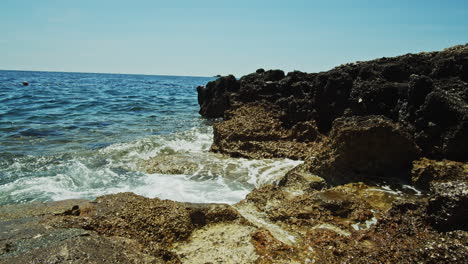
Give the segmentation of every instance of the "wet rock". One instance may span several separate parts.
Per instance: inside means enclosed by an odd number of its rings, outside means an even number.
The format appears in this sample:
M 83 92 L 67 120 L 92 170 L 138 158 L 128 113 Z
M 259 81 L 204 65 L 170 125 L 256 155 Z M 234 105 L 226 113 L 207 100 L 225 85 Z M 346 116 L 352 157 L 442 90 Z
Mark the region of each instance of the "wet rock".
M 77 214 L 77 209 L 82 208 L 78 214 L 86 214 L 88 209 L 92 203 L 88 200 L 70 199 L 68 200 L 59 201 L 53 202 L 33 202 L 27 203 L 20 205 L 15 204 L 11 205 L 0 206 L 0 221 L 8 221 L 22 218 L 37 217 L 44 215 L 65 215 L 70 213 Z
M 290 171 L 279 181 L 278 185 L 285 188 L 289 190 L 300 191 L 304 192 L 326 189 L 327 185 L 326 181 L 322 178 L 312 174 L 306 171 L 302 171 L 298 168 L 297 168 Z
M 107 236 L 120 236 L 138 240 L 143 243 L 155 242 L 162 245 L 167 245 L 177 241 L 185 240 L 196 228 L 219 221 L 233 221 L 240 218 L 240 215 L 234 210 L 226 205 L 201 205 L 180 203 L 168 200 L 161 200 L 157 198 L 151 199 L 136 195 L 132 193 L 121 193 L 117 194 L 102 196 L 96 199 L 96 206 L 90 220 L 79 224 L 85 229 L 92 230 Z
M 144 170 L 148 173 L 170 174 L 168 175 L 177 174 L 193 175 L 199 168 L 199 164 L 197 159 L 187 155 L 159 155 L 147 161 L 143 166 Z
M 282 189 L 275 185 L 268 184 L 255 189 L 246 196 L 246 198 L 239 203 L 251 203 L 255 205 L 261 211 L 270 206 L 285 199 L 286 193 Z
M 356 230 L 362 230 L 370 227 L 387 211 L 391 208 L 393 202 L 403 196 L 393 193 L 389 193 L 382 189 L 361 184 L 349 184 L 322 190 L 310 190 L 299 192 L 293 186 L 299 183 L 290 180 L 292 176 L 281 186 L 267 185 L 252 191 L 245 199 L 234 206 L 245 218 L 258 227 L 268 229 L 277 240 L 288 245 L 297 245 L 301 239 L 311 228 L 331 230 L 347 236 Z
M 456 180 L 468 181 L 468 164 L 464 163 L 445 160 L 440 161 L 432 160 L 425 158 L 421 159 L 413 162 L 413 166 L 411 171 L 412 179 L 413 184 L 418 187 L 425 190 L 429 190 L 430 184 L 433 182 L 446 182 Z
M 313 175 L 290 175 L 281 186 L 267 185 L 255 190 L 234 207 L 218 204 L 193 204 L 146 198 L 128 193 L 102 196 L 94 202 L 79 206 L 80 214 L 68 213 L 76 211 L 76 201 L 68 203 L 69 207 L 57 205 L 60 210 L 50 209 L 55 206 L 52 202 L 41 214 L 39 210 L 33 210 L 29 217 L 0 220 L 0 263 L 30 263 L 39 262 L 70 263 L 98 262 L 107 263 L 305 263 L 311 262 L 322 263 L 464 263 L 468 250 L 467 232 L 463 230 L 440 233 L 430 225 L 426 213 L 431 206 L 426 200 L 391 192 L 384 189 L 355 183 L 319 190 L 309 190 L 300 194 L 288 193 L 295 186 Z M 452 208 L 443 208 L 443 212 L 449 212 Z M 26 212 L 31 212 L 30 208 L 26 207 Z
M 130 193 L 121 193 L 99 197 L 95 201 L 73 200 L 57 202 L 14 205 L 0 207 L 0 212 L 12 212 L 0 219 L 0 263 L 32 263 L 36 261 L 48 263 L 86 263 L 90 262 L 115 263 L 180 263 L 190 257 L 190 263 L 204 263 L 217 260 L 220 252 L 224 252 L 225 263 L 231 263 L 233 256 L 239 255 L 239 258 L 251 263 L 258 257 L 250 240 L 251 233 L 257 229 L 251 225 L 232 206 L 221 204 L 204 204 L 182 203 L 165 200 L 147 198 Z M 221 237 L 225 240 L 217 246 L 206 247 L 205 251 L 195 250 L 205 243 L 209 243 Z M 241 258 L 241 252 L 247 252 L 246 258 Z M 195 238 L 200 234 L 205 234 L 201 240 Z M 207 240 L 207 235 L 212 240 Z
M 251 236 L 261 263 L 408 263 L 426 262 L 431 263 L 463 263 L 462 259 L 467 253 L 468 242 L 465 231 L 458 231 L 450 233 L 440 233 L 431 226 L 427 220 L 427 200 L 418 196 L 406 195 L 381 188 L 356 183 L 343 185 L 322 190 L 314 190 L 291 196 L 288 189 L 296 183 L 285 180 L 285 184 L 281 186 L 270 185 L 254 190 L 242 201 L 234 206 L 247 220 L 260 229 Z
M 350 185 L 331 189 L 309 193 L 305 193 L 297 196 L 290 196 L 266 208 L 265 209 L 269 219 L 282 225 L 290 227 L 292 232 L 304 233 L 311 228 L 325 228 L 332 229 L 341 233 L 347 233 L 347 230 L 353 230 L 351 226 L 353 224 L 363 222 L 373 217 L 371 209 L 376 212 L 382 210 L 382 205 L 375 206 L 378 201 L 388 204 L 390 200 L 383 199 L 375 200 L 371 205 L 368 200 L 364 198 L 365 188 L 358 185 Z M 368 191 L 367 196 L 373 193 Z
M 427 211 L 429 217 L 433 225 L 438 229 L 442 231 L 463 230 L 468 232 L 468 182 L 466 181 L 432 182 L 430 188 L 431 194 Z
M 340 118 L 335 120 L 330 135 L 330 141 L 321 149 L 320 153 L 309 161 L 306 164 L 311 172 L 326 179 L 328 183 L 337 184 L 355 181 L 368 181 L 377 180 L 380 178 L 403 178 L 407 176 L 411 165 L 411 162 L 419 156 L 420 151 L 412 139 L 411 135 L 401 126 L 382 116 L 366 116 L 362 117 L 352 117 Z

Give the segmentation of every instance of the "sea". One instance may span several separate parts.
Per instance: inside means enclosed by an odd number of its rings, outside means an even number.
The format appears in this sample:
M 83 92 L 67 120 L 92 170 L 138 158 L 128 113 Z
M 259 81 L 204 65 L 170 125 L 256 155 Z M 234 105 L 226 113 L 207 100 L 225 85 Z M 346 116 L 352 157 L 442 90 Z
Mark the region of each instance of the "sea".
M 243 199 L 254 188 L 276 181 L 286 172 L 302 162 L 285 159 L 250 160 L 230 157 L 209 152 L 213 139 L 213 123 L 220 121 L 200 117 L 196 87 L 215 79 L 211 77 L 197 77 L 59 72 L 0 71 L 0 205 L 23 203 L 33 201 L 54 201 L 68 199 L 93 199 L 102 195 L 123 192 L 132 192 L 146 197 L 198 203 L 235 203 Z M 22 85 L 24 81 L 29 82 L 27 86 Z

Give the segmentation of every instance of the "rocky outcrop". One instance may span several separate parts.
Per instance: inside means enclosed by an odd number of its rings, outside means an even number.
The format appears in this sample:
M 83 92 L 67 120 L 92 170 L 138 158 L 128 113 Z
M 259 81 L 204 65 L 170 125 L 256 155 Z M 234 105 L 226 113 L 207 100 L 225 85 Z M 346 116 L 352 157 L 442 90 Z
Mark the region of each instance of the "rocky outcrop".
M 218 117 L 222 116 L 225 110 L 229 109 L 230 103 L 228 93 L 234 92 L 239 89 L 239 85 L 237 81 L 234 76 L 230 75 L 229 76 L 218 78 L 216 81 L 208 83 L 205 87 L 201 86 L 197 87 L 198 97 L 198 102 L 202 107 L 199 113 L 207 117 Z
M 348 182 L 377 180 L 379 178 L 405 178 L 409 173 L 411 166 L 411 162 L 419 156 L 420 151 L 412 139 L 411 135 L 401 126 L 382 116 L 357 116 L 353 117 L 339 118 L 335 120 L 329 137 L 329 141 L 318 153 L 315 157 L 309 159 L 304 166 L 311 172 L 326 179 L 329 183 L 338 184 Z
M 403 127 L 410 133 L 425 157 L 436 159 L 444 158 L 457 161 L 468 161 L 468 154 L 464 146 L 468 145 L 468 81 L 467 77 L 468 67 L 468 45 L 461 45 L 437 52 L 410 54 L 392 58 L 383 58 L 371 61 L 342 65 L 327 72 L 310 74 L 301 72 L 291 72 L 285 75 L 282 71 L 276 70 L 265 71 L 261 70 L 243 77 L 237 80 L 231 76 L 221 78 L 207 84 L 206 88 L 198 87 L 200 112 L 205 117 L 223 117 L 227 121 L 235 118 L 235 110 L 251 103 L 260 104 L 275 113 L 276 119 L 281 127 L 288 130 L 294 127 L 306 127 L 308 122 L 316 125 L 321 134 L 328 135 L 331 131 L 334 120 L 341 117 L 379 115 L 384 116 Z M 263 156 L 274 155 L 267 149 L 253 148 L 253 152 L 262 151 Z M 219 137 L 225 137 L 221 126 L 214 127 Z M 229 148 L 220 148 L 220 150 L 229 153 Z M 252 111 L 251 118 L 255 117 L 257 111 Z M 237 122 L 238 128 L 243 128 L 242 123 Z M 233 119 L 231 127 L 237 121 Z
M 311 74 L 296 71 L 286 74 L 279 70 L 266 71 L 262 69 L 236 80 L 230 76 L 221 78 L 199 89 L 200 113 L 207 117 L 222 117 L 223 121 L 215 123 L 212 151 L 235 156 L 254 158 L 284 157 L 305 160 L 303 164 L 290 171 L 275 184 L 263 186 L 253 191 L 242 201 L 234 206 L 245 219 L 258 228 L 252 238 L 261 263 L 463 263 L 468 256 L 467 203 L 468 120 L 468 43 L 438 52 L 413 54 L 342 65 L 327 72 Z M 401 183 L 413 184 L 423 192 Z M 228 81 L 234 89 L 223 86 Z
M 32 203 L 0 207 L 0 263 L 410 263 L 465 263 L 468 256 L 468 233 L 467 154 L 465 149 L 467 137 L 467 118 L 468 46 L 464 45 L 437 52 L 408 55 L 340 66 L 326 73 L 310 74 L 295 72 L 286 74 L 279 70 L 259 70 L 238 80 L 232 76 L 222 77 L 198 89 L 202 115 L 209 117 L 224 117 L 224 121 L 215 124 L 212 151 L 240 157 L 255 158 L 287 157 L 306 161 L 274 183 L 261 186 L 248 194 L 245 199 L 234 205 L 216 204 L 197 204 L 147 198 L 130 193 L 124 193 L 102 196 L 93 201 L 75 200 L 46 203 Z M 170 154 L 143 162 L 142 166 L 148 173 L 191 174 L 198 170 L 198 161 L 204 158 Z M 425 192 L 389 180 L 395 178 L 406 183 L 411 182 Z

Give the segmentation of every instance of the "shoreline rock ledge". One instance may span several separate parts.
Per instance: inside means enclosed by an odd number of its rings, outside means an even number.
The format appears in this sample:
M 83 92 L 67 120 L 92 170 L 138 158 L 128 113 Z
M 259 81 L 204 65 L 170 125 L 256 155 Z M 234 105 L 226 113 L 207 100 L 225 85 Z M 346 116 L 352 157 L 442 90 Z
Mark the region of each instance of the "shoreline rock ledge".
M 215 204 L 195 204 L 145 198 L 129 192 L 102 196 L 93 201 L 80 200 L 0 206 L 0 263 L 466 263 L 468 253 L 468 44 L 439 51 L 413 54 L 343 65 L 326 72 L 317 73 L 289 72 L 260 69 L 239 79 L 232 76 L 221 77 L 197 89 L 201 115 L 210 118 L 223 118 L 214 122 L 214 142 L 210 150 L 235 157 L 300 159 L 305 162 L 286 173 L 277 183 L 263 185 L 249 193 L 245 199 L 233 205 Z

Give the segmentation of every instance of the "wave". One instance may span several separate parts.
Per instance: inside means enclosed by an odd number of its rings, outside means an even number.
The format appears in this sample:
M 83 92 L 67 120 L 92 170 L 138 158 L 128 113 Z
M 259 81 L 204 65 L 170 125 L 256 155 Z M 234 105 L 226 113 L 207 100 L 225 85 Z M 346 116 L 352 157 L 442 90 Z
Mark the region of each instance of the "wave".
M 0 204 L 19 203 L 29 201 L 44 201 L 83 198 L 90 199 L 106 194 L 130 191 L 151 198 L 156 197 L 184 202 L 227 203 L 231 204 L 239 201 L 254 188 L 275 181 L 290 169 L 302 162 L 287 160 L 250 160 L 239 158 L 231 158 L 208 151 L 213 140 L 212 127 L 206 126 L 182 132 L 149 136 L 126 143 L 118 143 L 78 152 L 48 156 L 30 156 L 24 155 L 6 158 L 0 155 L 0 164 L 3 168 L 0 183 Z

